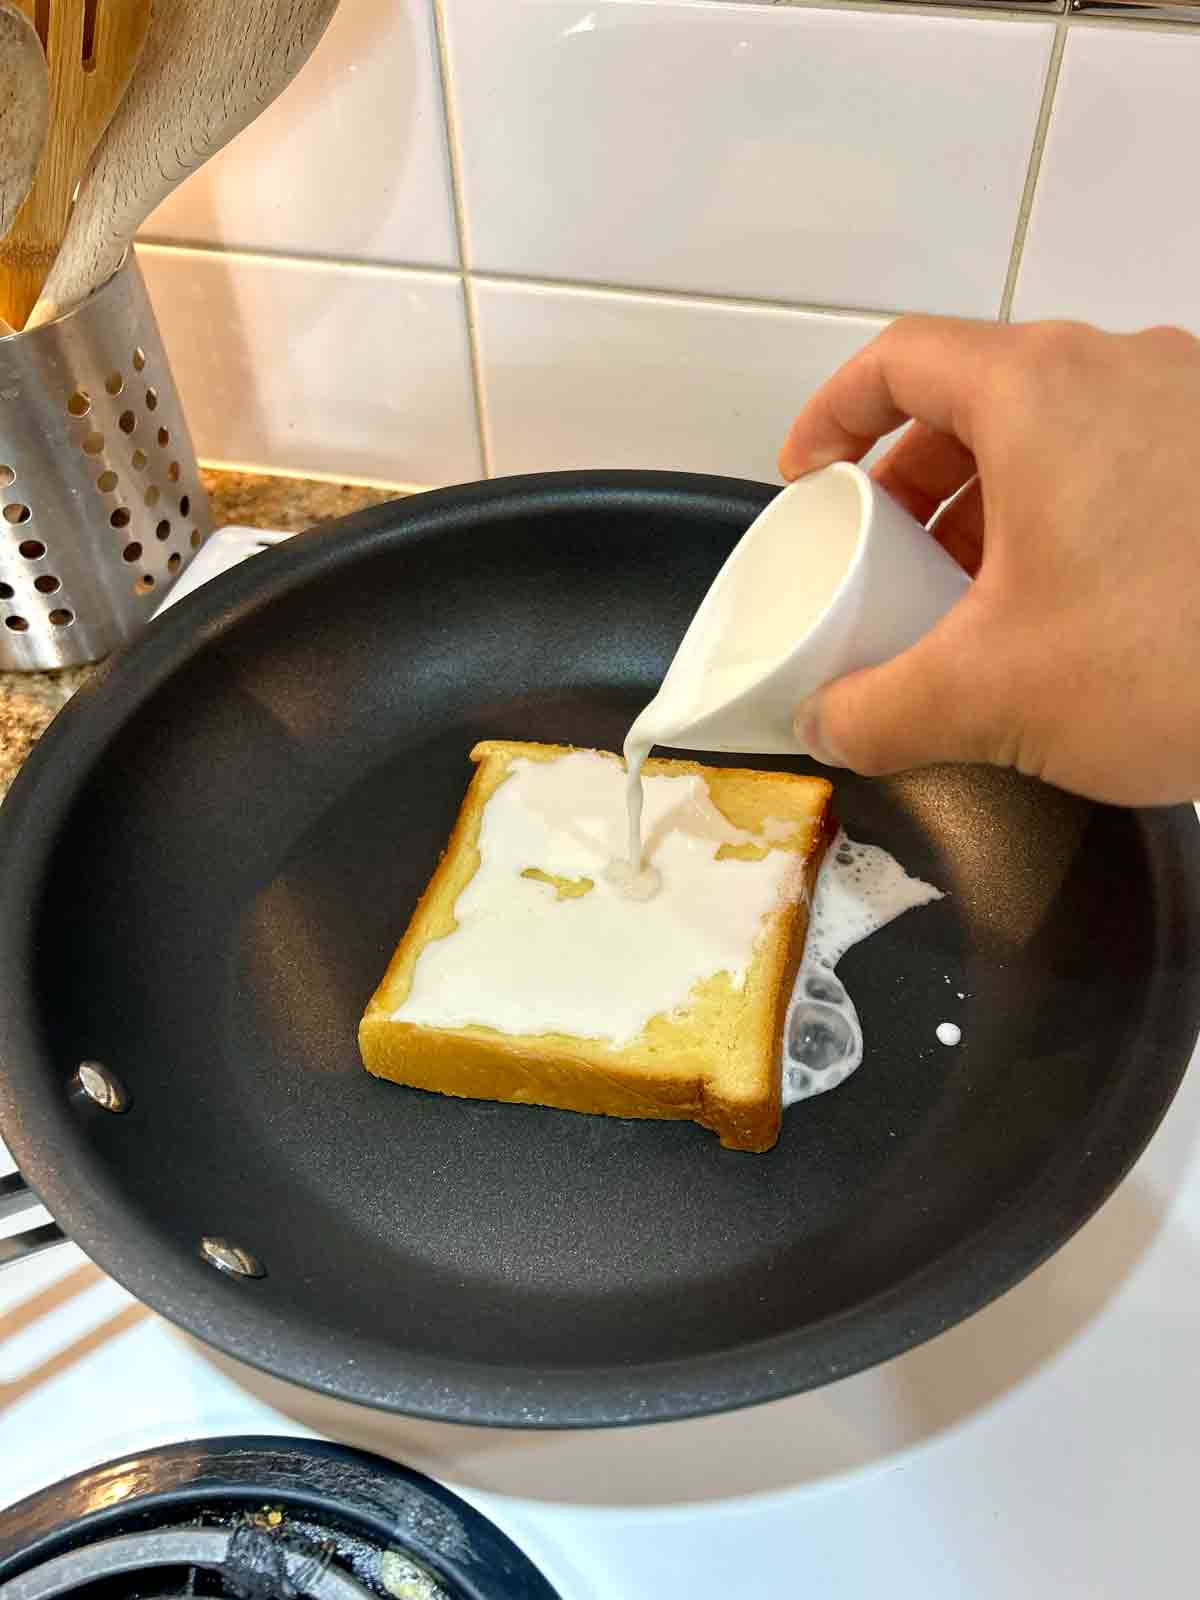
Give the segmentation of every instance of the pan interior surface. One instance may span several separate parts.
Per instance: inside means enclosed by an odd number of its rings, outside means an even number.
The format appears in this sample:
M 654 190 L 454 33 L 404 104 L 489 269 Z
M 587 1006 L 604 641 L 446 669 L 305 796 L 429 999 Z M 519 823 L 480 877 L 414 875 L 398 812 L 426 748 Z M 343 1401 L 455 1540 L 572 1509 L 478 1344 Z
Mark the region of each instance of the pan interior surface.
M 843 1088 L 788 1110 L 780 1143 L 765 1156 L 726 1152 L 701 1128 L 453 1100 L 372 1080 L 359 1064 L 355 1027 L 454 824 L 476 739 L 510 737 L 619 748 L 713 574 L 766 495 L 748 485 L 647 491 L 615 477 L 593 492 L 493 493 L 485 519 L 453 494 L 377 509 L 337 532 L 264 557 L 162 619 L 157 659 L 175 653 L 149 692 L 125 688 L 142 646 L 125 658 L 73 719 L 86 741 L 28 919 L 36 1058 L 18 1069 L 21 1143 L 49 1155 L 29 1176 L 83 1247 L 151 1304 L 238 1357 L 351 1400 L 458 1420 L 532 1425 L 644 1421 L 742 1404 L 828 1381 L 938 1332 L 1017 1280 L 1090 1215 L 1136 1156 L 1174 1092 L 1196 1031 L 1194 819 L 1095 807 L 996 770 L 934 770 L 876 783 L 834 773 L 836 811 L 853 837 L 881 844 L 947 894 L 855 948 L 839 968 L 862 1014 L 867 1059 Z M 79 1059 L 105 1061 L 133 1101 L 122 1117 L 81 1110 L 63 1091 Z M 267 1272 L 253 1281 L 216 1273 L 199 1255 L 206 1235 L 250 1250 Z M 938 1043 L 941 1021 L 962 1026 L 957 1050 Z

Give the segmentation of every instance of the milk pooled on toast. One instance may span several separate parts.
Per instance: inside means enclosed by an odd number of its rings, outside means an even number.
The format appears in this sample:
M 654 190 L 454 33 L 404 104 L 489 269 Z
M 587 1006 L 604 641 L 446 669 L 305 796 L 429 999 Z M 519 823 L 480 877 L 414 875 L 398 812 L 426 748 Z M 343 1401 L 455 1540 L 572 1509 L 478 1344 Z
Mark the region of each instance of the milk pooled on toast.
M 445 1028 L 483 1026 L 508 1035 L 561 1034 L 625 1047 L 640 1036 L 653 1018 L 688 1007 L 699 984 L 722 972 L 741 990 L 764 928 L 783 902 L 798 899 L 804 857 L 791 850 L 770 847 L 780 831 L 769 823 L 755 833 L 735 826 L 714 804 L 703 776 L 688 773 L 647 779 L 646 813 L 667 887 L 645 905 L 634 905 L 603 878 L 603 868 L 620 847 L 624 774 L 614 757 L 578 749 L 549 762 L 517 758 L 484 808 L 478 836 L 478 867 L 454 900 L 454 934 L 428 942 L 417 961 L 409 994 L 392 1020 Z M 741 860 L 722 852 L 750 846 L 755 857 Z M 792 821 L 781 830 L 791 836 L 805 824 Z

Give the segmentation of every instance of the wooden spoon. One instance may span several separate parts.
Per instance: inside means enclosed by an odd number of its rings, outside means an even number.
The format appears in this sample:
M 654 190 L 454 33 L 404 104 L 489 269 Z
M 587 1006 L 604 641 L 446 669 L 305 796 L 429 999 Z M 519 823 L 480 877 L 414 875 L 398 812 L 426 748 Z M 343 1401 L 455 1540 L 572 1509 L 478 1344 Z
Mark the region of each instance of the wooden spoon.
M 79 195 L 63 247 L 33 318 L 35 324 L 57 317 L 110 277 L 147 215 L 184 179 L 232 139 L 278 96 L 309 58 L 337 6 L 333 0 L 156 0 L 154 20 L 138 75 L 104 135 Z
M 0 0 L 0 241 L 6 235 L 32 185 L 45 140 L 49 102 L 48 74 L 44 52 L 33 26 L 8 0 Z M 0 322 L 0 338 L 13 330 L 4 322 Z
M 35 30 L 23 14 L 8 0 L 0 0 L 0 239 L 8 231 L 33 182 L 46 135 L 49 103 L 48 74 L 44 52 Z
M 50 83 L 50 118 L 44 153 L 30 191 L 0 249 L 0 314 L 16 328 L 24 327 L 62 243 L 76 188 L 96 145 L 123 96 L 143 48 L 150 22 L 152 0 L 18 0 L 19 6 L 41 30 Z

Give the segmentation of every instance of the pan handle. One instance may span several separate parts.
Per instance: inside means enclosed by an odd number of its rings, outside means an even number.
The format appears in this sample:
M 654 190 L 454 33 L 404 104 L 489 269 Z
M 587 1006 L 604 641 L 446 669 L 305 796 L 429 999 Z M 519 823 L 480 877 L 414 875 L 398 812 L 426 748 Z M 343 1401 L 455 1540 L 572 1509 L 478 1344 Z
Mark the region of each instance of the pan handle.
M 0 1269 L 30 1257 L 65 1241 L 67 1237 L 55 1223 L 51 1222 L 0 1238 Z M 0 1223 L 37 1208 L 40 1203 L 18 1171 L 0 1177 Z

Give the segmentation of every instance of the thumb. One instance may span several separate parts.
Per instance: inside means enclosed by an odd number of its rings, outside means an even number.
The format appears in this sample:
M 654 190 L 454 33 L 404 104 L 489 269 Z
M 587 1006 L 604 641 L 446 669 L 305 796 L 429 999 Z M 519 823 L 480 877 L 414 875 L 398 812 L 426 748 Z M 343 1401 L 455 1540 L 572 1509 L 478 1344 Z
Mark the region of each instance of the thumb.
M 803 749 L 821 763 L 875 776 L 942 762 L 1005 762 L 1004 751 L 1017 747 L 1017 730 L 1010 709 L 1021 700 L 1006 691 L 1004 674 L 997 672 L 972 632 L 965 599 L 916 645 L 881 666 L 861 670 L 829 683 L 801 703 L 795 714 L 795 732 Z

